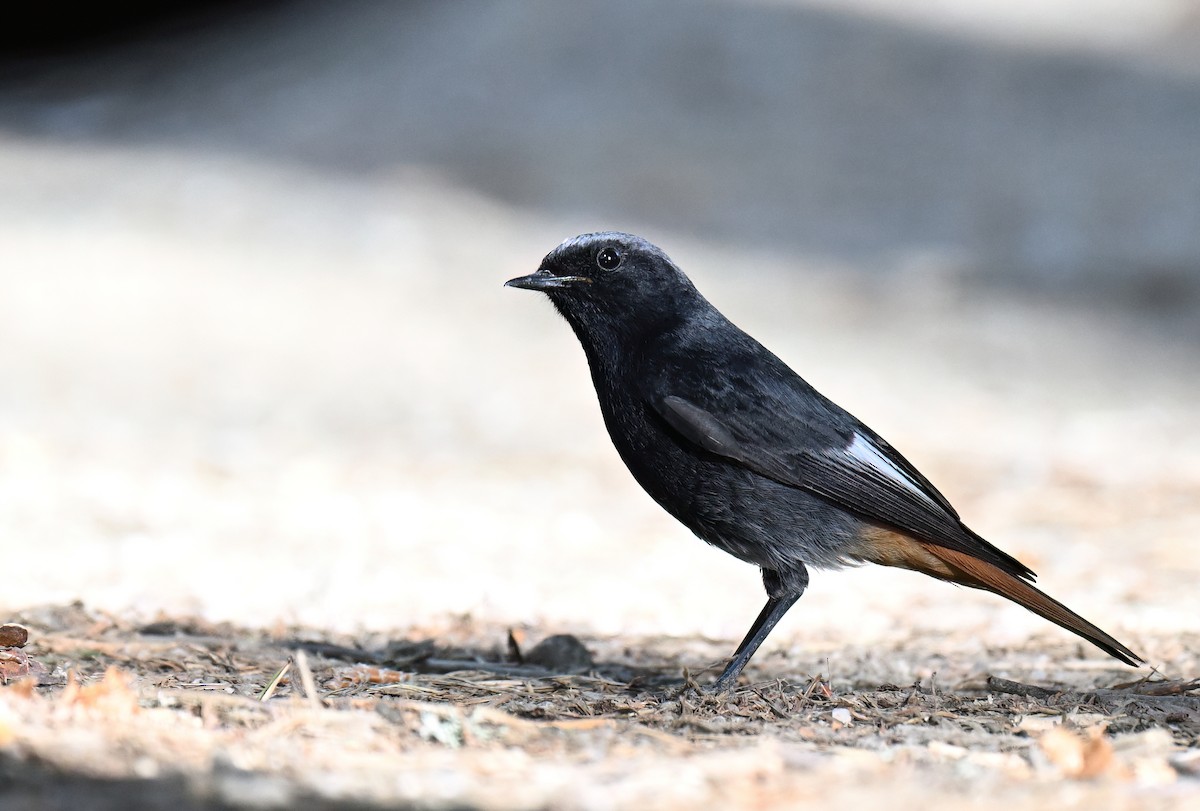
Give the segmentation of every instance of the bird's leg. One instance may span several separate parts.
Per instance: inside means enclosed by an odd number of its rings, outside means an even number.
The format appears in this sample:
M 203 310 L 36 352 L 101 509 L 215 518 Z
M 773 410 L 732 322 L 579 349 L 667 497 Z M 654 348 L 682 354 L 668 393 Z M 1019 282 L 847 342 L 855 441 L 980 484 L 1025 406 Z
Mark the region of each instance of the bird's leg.
M 724 671 L 712 686 L 711 692 L 718 693 L 727 691 L 730 686 L 735 683 L 742 670 L 772 630 L 799 598 L 802 593 L 795 593 L 777 597 L 771 596 L 734 653 L 730 662 Z

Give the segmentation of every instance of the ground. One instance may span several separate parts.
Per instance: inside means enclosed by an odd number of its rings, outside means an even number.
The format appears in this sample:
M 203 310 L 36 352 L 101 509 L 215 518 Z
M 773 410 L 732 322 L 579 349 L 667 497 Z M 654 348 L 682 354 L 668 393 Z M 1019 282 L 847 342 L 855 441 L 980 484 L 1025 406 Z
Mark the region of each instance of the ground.
M 127 807 L 259 807 L 356 803 L 448 808 L 793 807 L 802 800 L 888 802 L 901 807 L 1189 807 L 1198 797 L 1196 589 L 1200 437 L 1193 423 L 1196 355 L 1161 325 L 1082 304 L 1037 301 L 916 276 L 888 283 L 777 256 L 756 257 L 756 277 L 721 275 L 727 252 L 682 238 L 666 240 L 714 300 L 892 440 L 940 484 L 973 526 L 1038 569 L 1044 587 L 1147 657 L 1149 668 L 1129 669 L 1000 599 L 876 567 L 822 573 L 746 671 L 746 683 L 722 698 L 692 689 L 712 679 L 763 599 L 755 571 L 694 540 L 633 486 L 605 438 L 574 338 L 541 300 L 499 284 L 533 265 L 560 226 L 516 226 L 504 213 L 465 193 L 422 185 L 385 198 L 392 218 L 436 234 L 450 211 L 475 211 L 483 238 L 446 255 L 440 247 L 383 249 L 364 267 L 339 266 L 335 227 L 295 240 L 259 233 L 206 242 L 182 223 L 122 230 L 85 221 L 45 235 L 27 221 L 4 235 L 37 274 L 8 273 L 0 355 L 10 386 L 4 454 L 5 618 L 30 630 L 23 654 L 46 669 L 39 684 L 17 678 L 0 691 L 1 772 L 13 807 Z M 596 664 L 573 674 L 515 664 L 546 636 L 578 637 Z M 244 165 L 208 165 L 215 179 L 240 191 L 304 187 L 295 176 L 276 182 Z M 9 171 L 81 172 L 68 157 L 9 143 Z M 129 175 L 156 170 L 118 154 L 94 157 Z M 438 262 L 458 271 L 431 277 L 406 271 Z M 339 205 L 299 195 L 296 205 Z M 291 662 L 272 694 L 263 690 Z
M 890 801 L 898 807 L 1098 807 L 1187 807 L 1196 799 L 1200 765 L 1198 684 L 1143 679 L 1110 689 L 1122 667 L 1082 656 L 1075 645 L 1003 650 L 961 640 L 951 645 L 909 638 L 885 646 L 807 645 L 754 667 L 753 680 L 722 696 L 708 695 L 698 683 L 713 676 L 688 669 L 720 657 L 720 644 L 696 638 L 584 639 L 595 662 L 538 656 L 536 646 L 520 654 L 521 629 L 490 628 L 466 619 L 447 625 L 358 638 L 290 626 L 260 632 L 195 620 L 161 620 L 138 627 L 78 605 L 30 610 L 22 619 L 37 633 L 28 650 L 49 672 L 3 689 L 0 718 L 6 808 L 76 807 L 83 796 L 103 807 L 122 808 L 135 796 L 148 807 L 188 808 L 403 805 L 422 808 L 793 807 L 805 796 L 829 803 Z M 1196 672 L 1197 635 L 1183 637 L 1165 670 Z M 985 662 L 1050 688 L 990 677 L 974 663 Z M 916 662 L 939 671 L 912 683 L 896 683 Z M 853 664 L 840 677 L 831 675 L 835 659 Z
M 1195 171 L 1190 63 L 1161 70 L 956 39 L 834 12 L 792 14 L 773 2 L 680 33 L 669 6 L 629 30 L 684 45 L 736 22 L 727 58 L 778 104 L 739 107 L 747 131 L 730 142 L 719 111 L 667 54 L 626 42 L 666 103 L 622 126 L 623 64 L 569 73 L 571 50 L 549 36 L 516 50 L 494 31 L 550 20 L 530 6 L 480 15 L 478 65 L 516 54 L 526 74 L 481 70 L 450 47 L 463 23 L 441 5 L 375 5 L 365 19 L 319 10 L 226 29 L 194 46 L 119 55 L 106 71 L 78 64 L 0 86 L 0 623 L 21 623 L 0 655 L 0 808 L 108 807 L 770 808 L 857 803 L 908 808 L 1193 808 L 1199 803 L 1200 505 L 1200 320 L 1187 297 Z M 972 528 L 1037 570 L 1041 587 L 1146 657 L 1146 668 L 1128 668 L 1002 599 L 879 567 L 820 572 L 727 697 L 703 693 L 763 602 L 758 573 L 691 537 L 637 488 L 610 448 L 575 338 L 537 294 L 502 288 L 567 236 L 612 225 L 637 230 L 663 247 L 725 313 L 899 448 L 947 495 Z M 813 81 L 802 99 L 756 44 L 781 27 L 853 49 L 785 49 L 795 72 L 823 54 L 885 88 L 874 105 L 847 104 L 834 85 Z M 926 82 L 931 64 L 962 80 L 948 114 Z M 1054 93 L 1078 89 L 1138 103 L 1057 104 Z M 521 103 L 495 105 L 468 82 L 480 74 Z M 601 81 L 602 103 L 594 113 L 570 83 Z M 1077 276 L 1033 283 L 1051 257 Z M 979 262 L 961 254 L 981 242 L 1004 249 Z M 328 28 L 339 58 L 316 59 Z M 862 255 L 833 249 L 872 236 Z

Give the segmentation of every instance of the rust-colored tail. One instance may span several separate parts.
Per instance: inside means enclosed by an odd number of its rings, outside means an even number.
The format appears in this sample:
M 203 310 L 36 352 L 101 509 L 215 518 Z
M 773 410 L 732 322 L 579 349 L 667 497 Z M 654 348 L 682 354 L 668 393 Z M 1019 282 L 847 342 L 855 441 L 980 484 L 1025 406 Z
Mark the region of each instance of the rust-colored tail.
M 913 569 L 940 579 L 992 592 L 1013 601 L 1040 616 L 1082 637 L 1110 655 L 1133 667 L 1145 663 L 1143 659 L 1104 631 L 1030 584 L 992 564 L 966 554 L 891 531 L 879 530 L 864 535 L 853 557 L 885 565 Z

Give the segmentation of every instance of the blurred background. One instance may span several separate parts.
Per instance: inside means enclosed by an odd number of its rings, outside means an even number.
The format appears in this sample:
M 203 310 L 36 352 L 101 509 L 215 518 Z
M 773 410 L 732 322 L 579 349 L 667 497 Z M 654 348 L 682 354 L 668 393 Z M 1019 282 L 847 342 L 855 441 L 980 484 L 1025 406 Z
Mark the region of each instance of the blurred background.
M 899 447 L 943 489 L 974 528 L 1036 568 L 1046 589 L 1138 648 L 1195 622 L 1200 557 L 1200 4 L 1194 0 L 909 3 L 897 0 L 314 3 L 278 1 L 146 7 L 106 3 L 69 21 L 46 10 L 32 27 L 5 33 L 0 82 L 0 527 L 6 562 L 0 609 L 71 600 L 138 615 L 185 611 L 257 625 L 296 621 L 340 629 L 395 628 L 457 616 L 565 632 L 741 635 L 763 600 L 757 572 L 697 542 L 638 490 L 609 446 L 576 340 L 541 297 L 500 285 L 531 270 L 563 238 L 606 227 L 634 231 L 663 246 L 730 317 Z M 1002 643 L 1067 636 L 1011 606 L 898 571 L 821 574 L 770 645 L 967 630 Z

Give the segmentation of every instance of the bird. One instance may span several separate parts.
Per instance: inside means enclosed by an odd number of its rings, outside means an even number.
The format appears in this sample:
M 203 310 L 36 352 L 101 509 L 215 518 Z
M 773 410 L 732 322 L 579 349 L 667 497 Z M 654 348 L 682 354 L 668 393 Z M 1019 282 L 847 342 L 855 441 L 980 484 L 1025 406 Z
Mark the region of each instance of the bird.
M 1034 586 L 1035 572 L 967 527 L 947 498 L 884 438 L 815 389 L 768 349 L 728 320 L 659 247 L 633 234 L 604 230 L 567 239 L 546 255 L 534 273 L 506 281 L 505 286 L 543 292 L 582 344 L 608 435 L 625 466 L 650 497 L 702 540 L 760 569 L 768 600 L 710 690 L 721 694 L 736 684 L 744 666 L 809 585 L 809 567 L 830 568 L 869 563 L 912 570 L 943 581 L 995 593 L 1072 632 L 1124 663 L 1135 667 L 1145 661 L 1124 644 Z

